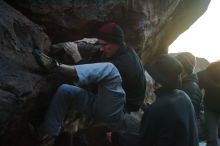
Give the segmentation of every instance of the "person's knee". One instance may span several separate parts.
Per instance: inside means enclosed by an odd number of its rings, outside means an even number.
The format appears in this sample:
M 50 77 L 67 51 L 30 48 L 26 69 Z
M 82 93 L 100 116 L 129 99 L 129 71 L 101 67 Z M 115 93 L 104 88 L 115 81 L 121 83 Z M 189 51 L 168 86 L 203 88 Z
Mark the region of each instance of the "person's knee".
M 112 71 L 110 72 L 109 72 L 111 76 L 113 76 L 117 78 L 121 78 L 120 74 L 118 70 L 115 66 L 116 65 L 114 65 L 111 63 L 106 63 L 107 68 Z
M 115 66 L 111 63 L 106 63 L 106 66 L 111 69 L 113 70 L 117 70 Z
M 71 85 L 67 84 L 63 84 L 59 86 L 57 90 L 58 91 L 71 91 L 75 90 L 78 91 L 79 90 L 78 87 Z
M 63 84 L 58 87 L 57 92 L 59 95 L 63 95 L 64 97 L 68 97 L 75 96 L 79 91 L 80 93 L 80 91 L 79 87 L 78 87 L 71 85 L 65 84 Z
M 68 89 L 70 85 L 66 84 L 63 84 L 59 86 L 58 89 L 59 90 L 63 91 L 64 90 Z

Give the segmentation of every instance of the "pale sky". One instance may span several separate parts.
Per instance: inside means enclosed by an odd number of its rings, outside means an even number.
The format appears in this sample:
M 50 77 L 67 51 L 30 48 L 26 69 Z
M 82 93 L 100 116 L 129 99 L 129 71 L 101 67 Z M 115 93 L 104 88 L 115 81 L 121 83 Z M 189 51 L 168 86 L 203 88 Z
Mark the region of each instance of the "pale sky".
M 207 10 L 190 28 L 179 36 L 174 43 L 170 45 L 169 49 L 169 53 L 184 52 L 190 52 L 196 56 L 205 58 L 209 61 L 212 62 L 220 59 L 220 15 L 219 17 L 220 11 L 220 0 L 211 0 L 211 1 Z

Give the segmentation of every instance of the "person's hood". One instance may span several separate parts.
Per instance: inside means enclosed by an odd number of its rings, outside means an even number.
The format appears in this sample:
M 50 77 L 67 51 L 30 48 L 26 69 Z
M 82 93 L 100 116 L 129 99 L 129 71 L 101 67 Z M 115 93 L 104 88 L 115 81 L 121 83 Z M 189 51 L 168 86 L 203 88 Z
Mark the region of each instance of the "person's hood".
M 160 55 L 146 67 L 148 72 L 154 80 L 160 84 L 165 88 L 173 89 L 177 88 L 181 86 L 181 80 L 182 66 L 180 62 L 174 57 L 167 54 L 164 54 Z
M 198 84 L 199 84 L 198 77 L 196 73 L 193 73 L 184 78 L 182 78 L 182 82 L 193 81 L 197 83 Z
M 195 67 L 196 61 L 196 57 L 192 54 L 188 52 L 181 52 L 183 53 L 179 53 L 176 57 L 181 63 L 182 64 L 185 71 L 189 74 L 193 73 Z

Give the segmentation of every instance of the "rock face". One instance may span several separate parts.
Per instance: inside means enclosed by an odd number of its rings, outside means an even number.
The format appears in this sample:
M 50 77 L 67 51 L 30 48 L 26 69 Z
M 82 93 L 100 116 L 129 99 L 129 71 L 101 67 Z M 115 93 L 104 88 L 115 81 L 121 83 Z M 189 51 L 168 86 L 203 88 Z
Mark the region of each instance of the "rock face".
M 26 104 L 30 98 L 33 100 L 35 96 L 44 90 L 40 90 L 43 84 L 47 85 L 46 80 L 39 74 L 35 71 L 38 67 L 33 59 L 31 54 L 33 46 L 37 46 L 43 49 L 47 49 L 50 44 L 50 40 L 40 27 L 30 21 L 24 16 L 13 8 L 4 2 L 0 0 L 0 67 L 1 69 L 0 76 L 0 128 L 1 126 L 0 134 L 5 134 L 6 131 L 10 129 L 9 126 L 13 120 L 22 118 L 26 112 Z M 3 144 L 3 140 L 1 140 L 1 144 Z M 34 106 L 30 106 L 29 108 Z M 21 125 L 17 125 L 18 127 Z
M 120 0 L 50 0 L 46 1 L 26 0 L 15 1 L 13 0 L 0 0 L 0 65 L 1 69 L 0 76 L 0 136 L 1 146 L 25 146 L 36 145 L 35 141 L 31 140 L 31 127 L 28 123 L 39 123 L 48 104 L 50 98 L 56 88 L 64 79 L 58 78 L 56 74 L 49 74 L 40 69 L 35 62 L 31 53 L 33 48 L 37 47 L 49 53 L 54 52 L 49 49 L 51 42 L 55 43 L 80 39 L 84 37 L 92 37 L 101 23 L 107 21 L 113 21 L 119 24 L 124 29 L 127 43 L 136 50 L 145 65 L 155 56 L 161 53 L 166 53 L 169 45 L 197 19 L 205 12 L 210 0 Z
M 63 41 L 74 40 L 88 36 L 92 36 L 99 23 L 106 21 L 114 21 L 121 25 L 125 31 L 127 41 L 129 45 L 135 48 L 138 53 L 142 58 L 144 64 L 146 65 L 151 58 L 160 53 L 166 53 L 169 45 L 176 39 L 178 35 L 185 31 L 195 20 L 205 12 L 210 1 L 211 0 L 132 0 L 51 0 L 45 1 L 23 0 L 21 1 L 5 0 L 22 12 L 26 16 L 37 23 L 44 26 L 53 43 L 55 43 Z

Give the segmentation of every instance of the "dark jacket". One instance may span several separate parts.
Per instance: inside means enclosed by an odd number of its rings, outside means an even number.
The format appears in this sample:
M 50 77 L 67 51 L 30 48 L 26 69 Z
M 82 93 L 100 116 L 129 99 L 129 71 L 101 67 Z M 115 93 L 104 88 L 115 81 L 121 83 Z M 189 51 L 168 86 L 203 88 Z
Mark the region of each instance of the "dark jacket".
M 144 71 L 144 69 L 141 62 L 136 53 L 132 49 L 127 47 L 128 46 L 124 46 L 119 49 L 120 50 L 114 57 L 109 60 L 111 62 L 116 66 L 120 73 L 122 77 L 122 86 L 126 93 L 126 104 L 125 109 L 128 111 L 137 111 L 143 103 L 143 102 L 145 95 L 146 85 L 146 81 Z
M 200 110 L 200 106 L 202 98 L 202 94 L 200 88 L 198 84 L 198 79 L 197 75 L 193 73 L 193 74 L 190 75 L 185 78 L 183 78 L 182 82 L 182 86 L 181 90 L 182 90 L 187 93 L 187 94 L 190 98 L 195 110 L 197 118 L 199 116 Z
M 210 78 L 211 77 L 207 74 L 206 70 L 202 71 L 199 71 L 201 72 L 197 73 L 199 80 L 199 85 L 201 89 L 202 87 L 205 91 L 204 101 L 205 105 L 205 110 L 208 110 L 214 112 L 220 113 L 220 85 L 218 84 Z
M 187 94 L 180 90 L 170 90 L 164 89 L 166 90 L 162 89 L 162 88 L 156 91 L 157 99 L 154 103 L 145 109 L 144 114 L 142 118 L 140 130 L 140 134 L 128 133 L 116 132 L 112 133 L 112 138 L 113 144 L 116 144 L 120 146 L 199 146 L 198 135 L 197 131 L 195 114 L 193 106 Z
M 128 47 L 124 44 L 122 44 L 118 51 L 112 58 L 108 59 L 102 59 L 101 57 L 97 57 L 98 55 L 101 56 L 102 54 L 98 51 L 95 52 L 93 56 L 96 56 L 96 60 L 81 60 L 78 64 L 92 63 L 97 62 L 110 62 L 116 66 L 119 71 L 122 78 L 122 86 L 126 93 L 126 101 L 125 110 L 130 112 L 133 111 L 137 111 L 143 103 L 143 102 L 145 95 L 146 85 L 146 81 L 144 71 L 144 69 L 140 60 L 134 50 Z
M 156 91 L 157 99 L 151 106 L 145 110 L 142 120 L 141 127 L 141 146 L 199 146 L 195 114 L 192 103 L 186 93 L 180 90 L 176 90 L 164 91 L 162 88 Z

